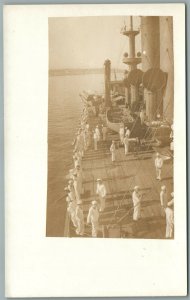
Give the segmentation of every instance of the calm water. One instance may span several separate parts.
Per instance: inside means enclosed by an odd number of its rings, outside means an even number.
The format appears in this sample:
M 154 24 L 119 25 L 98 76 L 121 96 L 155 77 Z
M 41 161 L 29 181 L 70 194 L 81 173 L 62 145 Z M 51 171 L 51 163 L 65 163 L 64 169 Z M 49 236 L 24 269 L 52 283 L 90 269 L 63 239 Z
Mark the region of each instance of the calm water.
M 76 129 L 79 123 L 81 112 L 83 107 L 79 95 L 83 90 L 87 90 L 103 92 L 104 88 L 104 81 L 103 74 L 91 75 L 58 76 L 49 77 L 49 104 L 48 127 L 48 183 L 47 206 L 47 236 L 63 236 L 64 232 L 65 212 L 66 207 L 64 187 L 65 187 L 67 183 L 66 176 L 70 168 L 72 168 L 72 154 L 73 148 L 71 144 L 75 136 Z

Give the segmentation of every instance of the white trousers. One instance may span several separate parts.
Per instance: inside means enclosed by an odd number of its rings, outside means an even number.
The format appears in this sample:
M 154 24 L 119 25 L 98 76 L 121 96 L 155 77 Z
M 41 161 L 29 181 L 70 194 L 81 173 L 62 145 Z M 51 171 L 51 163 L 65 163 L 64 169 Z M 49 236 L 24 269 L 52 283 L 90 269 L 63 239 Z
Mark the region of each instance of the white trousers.
M 77 221 L 77 226 L 76 233 L 79 235 L 83 235 L 84 233 L 84 221 L 80 219 L 77 218 L 76 223 Z
M 101 197 L 99 194 L 100 207 L 100 211 L 104 211 L 105 207 L 105 197 Z
M 92 226 L 92 237 L 97 237 L 98 231 L 98 221 L 93 221 L 91 222 Z
M 74 186 L 76 201 L 78 201 L 80 200 L 80 193 L 79 189 L 78 184 L 75 180 L 74 182 Z
M 166 238 L 172 238 L 173 234 L 174 222 L 174 217 L 173 210 L 169 208 L 167 208 L 165 209 L 166 217 Z
M 124 144 L 125 155 L 128 154 L 129 149 L 128 144 Z
M 115 151 L 113 151 L 112 153 L 112 157 L 111 160 L 112 158 L 112 162 L 116 160 Z
M 121 144 L 123 144 L 124 136 L 124 134 L 120 134 L 120 140 Z
M 133 220 L 137 221 L 140 217 L 141 209 L 141 205 L 139 204 L 140 205 L 135 205 L 134 208 L 133 216 Z
M 76 226 L 77 228 L 77 222 L 75 213 L 73 212 L 74 213 L 70 213 L 71 220 L 75 228 Z
M 156 167 L 156 175 L 157 179 L 161 179 L 161 168 Z

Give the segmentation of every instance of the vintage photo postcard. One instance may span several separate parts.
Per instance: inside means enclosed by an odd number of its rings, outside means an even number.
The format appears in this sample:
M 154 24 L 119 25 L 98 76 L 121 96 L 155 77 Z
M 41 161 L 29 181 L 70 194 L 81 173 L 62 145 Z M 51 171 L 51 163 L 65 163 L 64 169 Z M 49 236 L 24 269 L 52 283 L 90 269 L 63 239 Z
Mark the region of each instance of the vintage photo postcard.
M 5 142 L 6 226 L 6 293 L 8 297 L 113 296 L 185 296 L 187 290 L 186 208 L 186 122 L 185 99 L 186 95 L 185 76 L 185 6 L 181 4 L 160 4 L 110 5 L 62 5 L 4 6 Z

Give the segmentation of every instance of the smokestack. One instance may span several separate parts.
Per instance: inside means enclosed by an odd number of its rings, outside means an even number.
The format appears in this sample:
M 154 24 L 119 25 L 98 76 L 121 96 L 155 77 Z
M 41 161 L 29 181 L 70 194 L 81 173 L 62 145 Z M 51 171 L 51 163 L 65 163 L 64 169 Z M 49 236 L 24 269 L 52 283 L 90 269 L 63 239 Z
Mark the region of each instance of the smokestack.
M 160 66 L 160 32 L 159 17 L 156 16 L 152 17 L 148 16 L 150 17 L 141 17 L 141 36 L 142 56 L 142 69 L 144 72 L 151 68 L 159 68 Z
M 167 73 L 167 84 L 165 92 L 163 98 L 163 106 L 164 116 L 172 125 L 173 121 L 174 101 L 174 67 L 173 46 L 173 17 L 169 17 L 165 16 L 164 17 L 160 17 L 160 30 L 161 34 L 162 46 L 160 49 L 160 66 L 163 71 Z
M 142 70 L 145 72 L 151 69 L 155 70 L 159 70 L 160 66 L 160 30 L 159 17 L 156 16 L 152 17 L 141 17 L 141 34 L 142 56 Z M 158 112 L 162 112 L 162 93 L 145 88 L 144 91 L 144 99 L 146 106 L 146 114 L 149 121 L 155 120 Z M 150 76 L 149 80 L 150 84 L 154 77 Z

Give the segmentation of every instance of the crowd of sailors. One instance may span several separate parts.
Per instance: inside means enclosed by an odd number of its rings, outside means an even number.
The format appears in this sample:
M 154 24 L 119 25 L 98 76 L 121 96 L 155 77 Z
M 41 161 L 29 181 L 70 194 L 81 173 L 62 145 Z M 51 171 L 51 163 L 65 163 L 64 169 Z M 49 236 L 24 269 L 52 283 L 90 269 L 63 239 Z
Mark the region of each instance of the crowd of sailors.
M 108 129 L 104 122 L 102 125 L 97 125 L 93 128 L 91 128 L 88 122 L 89 110 L 88 106 L 85 106 L 81 116 L 81 123 L 76 136 L 73 153 L 73 169 L 70 169 L 68 176 L 69 177 L 68 186 L 64 189 L 67 193 L 66 199 L 67 203 L 67 210 L 71 221 L 77 235 L 84 236 L 85 232 L 85 226 L 91 225 L 91 233 L 92 237 L 97 237 L 99 229 L 99 219 L 101 214 L 105 209 L 107 192 L 106 187 L 102 179 L 98 178 L 96 182 L 96 192 L 97 196 L 90 204 L 86 220 L 84 219 L 83 202 L 81 197 L 84 193 L 82 160 L 86 151 L 90 147 L 97 151 L 99 146 L 99 142 L 102 141 L 106 142 L 107 140 Z M 169 199 L 166 186 L 162 186 L 160 193 L 160 204 L 161 216 L 166 218 L 166 238 L 173 238 L 174 218 L 174 195 L 173 191 Z M 132 193 L 133 215 L 133 221 L 136 222 L 141 218 L 141 207 L 143 194 L 141 194 L 139 186 L 135 186 Z M 121 124 L 119 132 L 119 141 L 120 145 L 123 145 L 125 155 L 129 154 L 130 129 Z M 160 181 L 162 178 L 162 170 L 164 162 L 162 156 L 157 152 L 154 163 L 155 165 L 155 169 L 156 179 Z M 117 142 L 113 139 L 110 148 L 110 156 L 113 164 L 116 160 L 116 156 Z M 173 127 L 172 129 L 172 139 L 173 137 Z M 101 112 L 101 108 L 97 111 Z
M 107 127 L 104 125 L 102 125 L 101 131 L 98 125 L 91 131 L 88 121 L 87 123 L 88 113 L 87 109 L 84 109 L 81 118 L 81 122 L 79 130 L 78 130 L 74 144 L 73 159 L 73 169 L 70 169 L 68 176 L 69 177 L 68 186 L 64 189 L 67 193 L 66 199 L 67 203 L 67 209 L 72 223 L 75 228 L 76 234 L 80 236 L 84 236 L 85 225 L 83 209 L 83 205 L 81 197 L 85 192 L 82 184 L 83 180 L 82 163 L 82 159 L 86 150 L 91 146 L 93 140 L 93 146 L 96 151 L 98 148 L 98 144 L 100 140 L 106 141 Z M 97 184 L 96 191 L 98 200 L 93 200 L 89 209 L 87 220 L 86 224 L 91 224 L 92 230 L 92 237 L 97 237 L 98 233 L 99 223 L 99 219 L 100 213 L 104 211 L 105 207 L 105 202 L 107 193 L 106 188 L 101 179 L 97 179 Z

